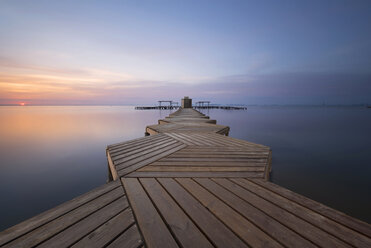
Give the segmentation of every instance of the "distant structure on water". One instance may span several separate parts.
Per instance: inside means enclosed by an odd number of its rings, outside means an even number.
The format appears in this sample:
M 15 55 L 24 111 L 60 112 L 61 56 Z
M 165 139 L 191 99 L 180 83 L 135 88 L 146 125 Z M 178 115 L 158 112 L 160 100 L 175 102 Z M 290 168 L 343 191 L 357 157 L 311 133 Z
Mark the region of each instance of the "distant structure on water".
M 199 101 L 194 105 L 192 105 L 192 99 L 187 96 L 185 96 L 181 101 L 181 107 L 184 108 L 206 109 L 215 109 L 236 110 L 246 110 L 247 108 L 243 106 L 239 106 L 219 105 L 210 105 L 211 101 Z M 152 110 L 156 109 L 163 110 L 170 109 L 170 110 L 179 108 L 178 102 L 177 102 L 170 100 L 159 100 L 157 106 L 136 106 L 135 109 L 138 110 Z M 164 103 L 168 103 L 168 105 L 161 105 Z

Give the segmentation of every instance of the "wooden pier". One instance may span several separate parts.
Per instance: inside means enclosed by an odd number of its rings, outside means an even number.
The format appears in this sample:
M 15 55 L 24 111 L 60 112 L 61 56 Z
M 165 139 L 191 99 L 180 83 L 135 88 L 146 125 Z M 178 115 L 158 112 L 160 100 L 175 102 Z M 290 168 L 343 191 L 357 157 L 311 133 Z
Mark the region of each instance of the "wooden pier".
M 137 110 L 156 110 L 154 109 L 163 110 L 171 110 L 180 108 L 180 106 L 178 106 L 178 102 L 177 102 L 170 100 L 159 100 L 158 102 L 158 106 L 138 106 L 134 108 Z M 195 109 L 214 109 L 235 110 L 246 110 L 247 108 L 243 106 L 230 106 L 224 105 L 226 106 L 220 105 L 210 105 L 210 101 L 198 101 L 193 107 Z M 185 96 L 183 100 L 182 98 L 182 107 L 183 109 L 192 108 L 192 100 Z M 168 103 L 168 105 L 162 105 L 162 103 Z M 186 105 L 184 105 L 184 100 L 186 103 Z
M 177 109 L 180 107 L 178 106 L 136 106 L 135 109 L 138 110 L 170 110 Z
M 247 107 L 239 106 L 226 106 L 212 105 L 209 105 L 205 106 L 194 106 L 195 109 L 215 109 L 232 110 L 247 110 Z
M 146 128 L 146 137 L 107 146 L 107 155 L 111 182 L 46 212 L 25 221 L 0 233 L 0 247 L 176 247 L 371 247 L 371 226 L 368 224 L 269 182 L 269 173 L 271 169 L 271 149 L 266 146 L 228 137 L 229 127 L 216 124 L 216 121 L 192 108 L 180 108 L 157 124 Z

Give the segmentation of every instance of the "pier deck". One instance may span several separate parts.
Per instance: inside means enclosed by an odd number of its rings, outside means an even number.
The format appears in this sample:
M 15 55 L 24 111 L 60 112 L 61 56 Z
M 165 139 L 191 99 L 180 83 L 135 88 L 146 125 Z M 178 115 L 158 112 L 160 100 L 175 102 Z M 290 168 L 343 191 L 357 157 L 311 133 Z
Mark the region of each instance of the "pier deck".
M 187 133 L 215 133 L 225 135 L 229 135 L 229 126 L 217 125 L 215 120 L 210 120 L 209 117 L 191 108 L 187 109 L 181 108 L 175 112 L 171 114 L 163 120 L 159 120 L 159 125 L 146 126 L 146 134 L 150 135 L 162 133 Z
M 205 123 L 199 120 L 209 120 L 208 117 L 192 109 L 180 109 L 166 118 L 167 123 L 146 127 L 155 131 L 149 136 L 108 146 L 107 153 L 109 168 L 113 181 L 90 192 L 8 229 L 0 233 L 0 247 L 143 247 L 336 247 L 371 247 L 371 226 L 363 222 L 279 186 L 268 181 L 271 167 L 271 151 L 269 147 L 225 136 L 217 132 L 218 127 L 215 123 L 213 128 L 205 128 Z M 161 128 L 167 125 L 181 125 L 174 128 Z
M 122 186 L 118 180 L 104 185 L 59 206 L 34 217 L 10 228 L 0 233 L 0 247 L 89 247 L 123 247 L 138 247 L 144 244 L 134 220 L 133 214 Z

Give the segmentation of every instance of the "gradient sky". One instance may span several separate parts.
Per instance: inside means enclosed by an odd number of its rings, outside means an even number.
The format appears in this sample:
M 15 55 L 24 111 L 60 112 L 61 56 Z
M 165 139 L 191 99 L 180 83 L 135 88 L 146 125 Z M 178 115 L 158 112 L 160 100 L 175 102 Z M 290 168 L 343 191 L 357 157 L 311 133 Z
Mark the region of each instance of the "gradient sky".
M 21 102 L 28 104 L 149 104 L 161 99 L 177 100 L 186 95 L 198 100 L 210 100 L 216 103 L 272 104 L 338 104 L 371 103 L 371 1 L 323 1 L 179 1 L 175 0 L 141 1 L 72 1 L 0 0 L 0 104 L 17 104 Z

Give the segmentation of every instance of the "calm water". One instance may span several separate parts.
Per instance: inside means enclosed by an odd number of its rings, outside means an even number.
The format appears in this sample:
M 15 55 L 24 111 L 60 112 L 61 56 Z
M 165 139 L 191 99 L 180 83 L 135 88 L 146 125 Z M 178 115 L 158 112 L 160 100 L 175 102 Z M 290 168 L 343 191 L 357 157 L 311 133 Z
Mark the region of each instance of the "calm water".
M 107 176 L 107 164 L 105 154 L 105 145 L 144 136 L 144 126 L 157 123 L 158 118 L 167 116 L 170 111 L 136 111 L 131 107 L 90 106 L 86 107 L 0 107 L 0 231 L 83 193 L 106 182 Z M 230 136 L 245 139 L 270 146 L 273 152 L 273 167 L 271 177 L 272 181 L 358 218 L 371 222 L 371 176 L 371 110 L 363 108 L 275 107 L 251 107 L 246 111 L 235 111 L 217 110 L 203 111 L 221 124 L 229 125 L 231 129 Z

